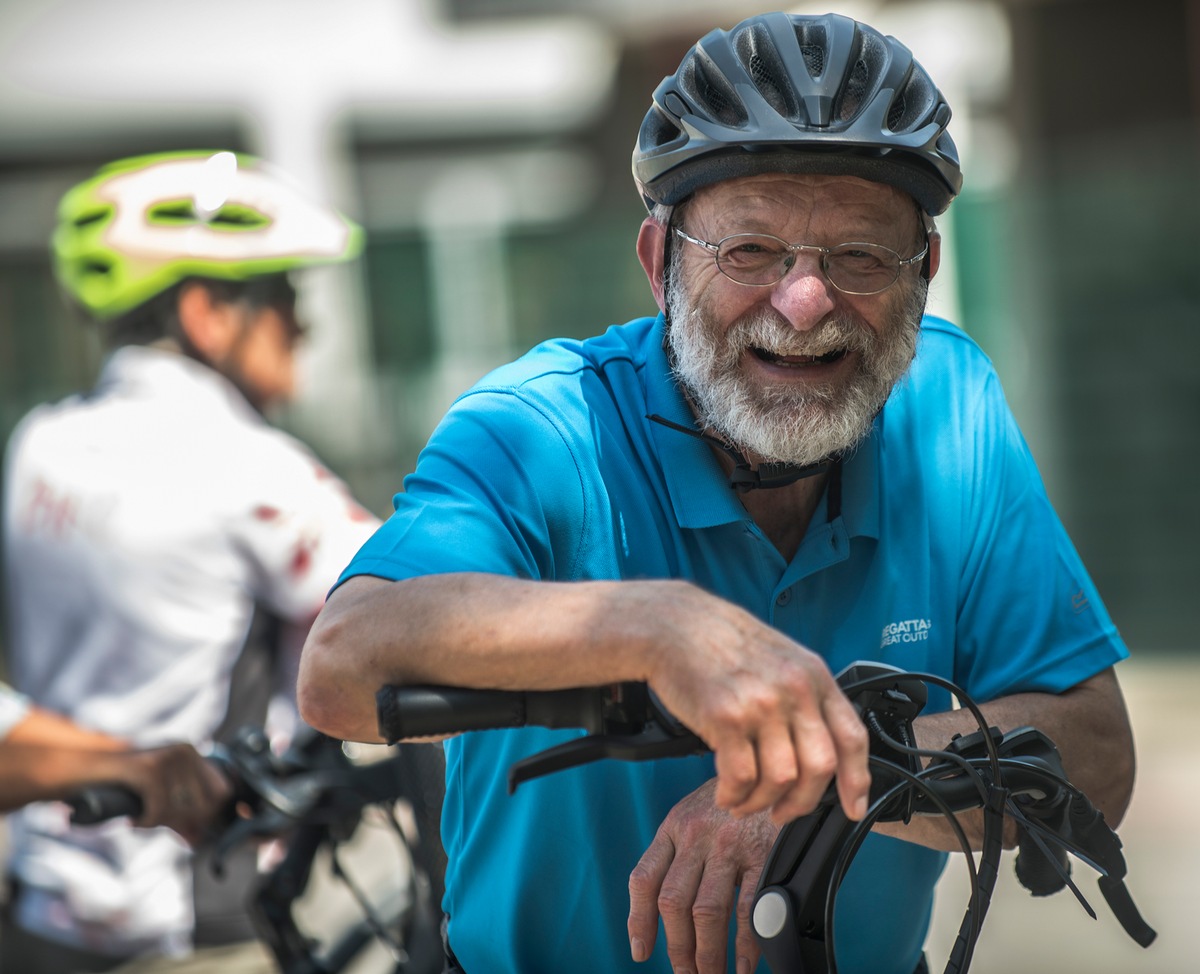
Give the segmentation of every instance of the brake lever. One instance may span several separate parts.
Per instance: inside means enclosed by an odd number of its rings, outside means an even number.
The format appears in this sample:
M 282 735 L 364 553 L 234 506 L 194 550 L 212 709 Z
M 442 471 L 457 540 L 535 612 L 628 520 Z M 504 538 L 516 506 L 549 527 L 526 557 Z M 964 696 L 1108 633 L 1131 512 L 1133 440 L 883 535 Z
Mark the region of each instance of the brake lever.
M 1037 829 L 1041 834 L 1099 872 L 1098 885 L 1111 910 L 1129 936 L 1142 947 L 1147 947 L 1156 937 L 1156 933 L 1142 918 L 1123 881 L 1127 871 L 1120 838 L 1107 824 L 1103 815 L 1082 792 L 1067 785 L 1060 755 L 1053 743 L 1040 731 L 1026 727 L 1006 733 L 996 746 L 1001 756 L 1048 774 L 1046 793 L 1020 808 L 1027 819 L 1027 827 Z M 964 737 L 951 746 L 965 756 L 977 756 L 983 750 L 980 743 Z M 1078 891 L 1074 889 L 1075 894 L 1087 908 Z
M 700 738 L 689 732 L 679 734 L 655 724 L 649 724 L 638 734 L 594 734 L 568 741 L 518 761 L 509 767 L 508 790 L 511 795 L 521 783 L 562 770 L 609 758 L 627 761 L 644 761 L 706 753 L 709 749 Z
M 1099 872 L 1098 886 L 1114 915 L 1131 938 L 1142 947 L 1146 947 L 1156 939 L 1156 933 L 1141 916 L 1124 882 L 1127 871 L 1120 838 L 1105 822 L 1103 815 L 1083 793 L 1073 792 L 1069 799 L 1063 827 L 1055 835 L 1067 849 Z
M 224 876 L 226 858 L 230 853 L 244 842 L 257 838 L 273 837 L 294 821 L 278 810 L 270 809 L 251 818 L 238 818 L 225 828 L 211 847 L 210 858 L 210 867 L 213 874 L 219 879 Z
M 509 766 L 508 790 L 511 795 L 520 784 L 535 778 L 608 758 L 626 761 L 643 761 L 702 754 L 710 750 L 704 742 L 668 711 L 654 691 L 643 683 L 625 683 L 618 686 L 619 692 L 605 703 L 602 714 L 601 731 L 571 740 L 520 760 Z

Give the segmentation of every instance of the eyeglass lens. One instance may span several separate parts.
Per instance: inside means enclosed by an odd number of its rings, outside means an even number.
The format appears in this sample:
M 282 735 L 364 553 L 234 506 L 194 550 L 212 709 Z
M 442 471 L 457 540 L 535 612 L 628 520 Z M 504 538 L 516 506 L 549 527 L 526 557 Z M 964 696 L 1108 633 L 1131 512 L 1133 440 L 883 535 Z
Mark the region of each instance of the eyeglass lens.
M 716 255 L 716 261 L 721 272 L 736 282 L 752 285 L 769 285 L 781 280 L 795 264 L 798 251 L 809 248 L 794 248 L 781 239 L 769 235 L 737 234 L 720 241 Z M 864 243 L 846 243 L 830 249 L 821 258 L 822 267 L 830 282 L 839 289 L 851 293 L 869 294 L 884 290 L 898 279 L 900 268 L 900 257 L 883 246 Z

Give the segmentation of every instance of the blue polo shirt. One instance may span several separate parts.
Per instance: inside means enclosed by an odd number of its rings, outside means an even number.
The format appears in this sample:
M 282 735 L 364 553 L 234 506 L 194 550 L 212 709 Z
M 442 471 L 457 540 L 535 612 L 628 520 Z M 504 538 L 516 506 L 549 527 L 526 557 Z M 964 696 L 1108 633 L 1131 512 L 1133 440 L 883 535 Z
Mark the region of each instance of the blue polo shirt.
M 823 498 L 800 548 L 789 563 L 749 518 L 707 444 L 647 419 L 653 413 L 685 425 L 693 422 L 664 354 L 662 319 L 638 319 L 588 341 L 551 341 L 488 376 L 457 401 L 434 433 L 391 516 L 343 574 L 398 578 L 472 570 L 547 581 L 683 577 L 744 607 L 824 656 L 834 671 L 862 658 L 944 675 L 981 700 L 1019 691 L 1062 691 L 1128 655 L 1050 504 L 988 360 L 962 330 L 927 316 L 913 367 L 877 419 L 873 433 L 844 464 L 840 511 Z M 446 899 L 451 944 L 468 974 L 670 973 L 663 934 L 648 963 L 631 962 L 626 931 L 629 874 L 672 806 L 714 774 L 710 756 L 639 763 L 604 761 L 535 780 L 508 796 L 505 777 L 511 762 L 570 738 L 574 732 L 531 730 L 470 733 L 448 742 L 444 840 L 449 858 Z M 870 836 L 839 894 L 836 923 L 839 969 L 847 974 L 911 974 L 922 948 L 944 855 L 886 837 Z M 946 694 L 931 690 L 929 712 L 948 707 Z

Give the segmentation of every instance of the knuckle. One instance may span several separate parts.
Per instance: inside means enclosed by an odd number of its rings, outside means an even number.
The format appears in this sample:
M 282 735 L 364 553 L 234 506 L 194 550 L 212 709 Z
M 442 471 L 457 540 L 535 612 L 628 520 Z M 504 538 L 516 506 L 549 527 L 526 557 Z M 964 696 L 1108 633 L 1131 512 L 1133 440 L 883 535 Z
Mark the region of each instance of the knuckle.
M 799 779 L 799 773 L 794 764 L 773 766 L 763 774 L 764 782 L 776 790 L 786 789 L 796 784 Z
M 740 734 L 746 729 L 747 721 L 747 712 L 745 707 L 739 705 L 736 700 L 726 697 L 716 703 L 712 709 L 712 717 L 717 724 L 734 732 Z
M 741 789 L 753 786 L 757 781 L 757 777 L 752 767 L 740 765 L 736 765 L 728 769 L 727 779 L 728 783 Z
M 858 750 L 865 752 L 869 747 L 869 734 L 865 725 L 855 713 L 853 719 L 848 722 L 847 726 L 846 735 L 850 740 L 851 746 Z
M 781 684 L 787 696 L 794 701 L 801 708 L 806 708 L 816 703 L 816 691 L 813 683 L 805 670 L 801 669 L 792 674 L 790 678 Z
M 808 757 L 805 762 L 805 771 L 814 778 L 823 779 L 831 778 L 837 770 L 838 763 L 836 754 L 828 750 L 823 750 L 818 753 Z
M 688 915 L 690 906 L 688 897 L 680 889 L 673 887 L 664 887 L 659 893 L 657 900 L 659 912 L 664 918 L 676 919 Z
M 629 878 L 628 887 L 631 897 L 641 899 L 653 893 L 653 880 L 649 873 L 640 863 L 631 873 Z
M 717 922 L 724 923 L 729 915 L 729 909 L 727 905 L 712 898 L 704 897 L 697 899 L 692 906 L 691 913 L 693 919 L 697 924 L 710 925 Z

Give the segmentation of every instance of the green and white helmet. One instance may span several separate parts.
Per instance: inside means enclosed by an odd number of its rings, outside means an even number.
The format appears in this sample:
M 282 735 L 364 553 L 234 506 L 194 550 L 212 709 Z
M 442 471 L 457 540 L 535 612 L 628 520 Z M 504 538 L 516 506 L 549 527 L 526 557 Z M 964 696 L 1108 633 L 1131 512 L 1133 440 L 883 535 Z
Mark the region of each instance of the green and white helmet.
M 93 177 L 69 190 L 61 201 L 51 247 L 56 276 L 69 295 L 94 317 L 105 321 L 123 314 L 191 276 L 239 281 L 354 258 L 362 248 L 362 228 L 333 209 L 304 195 L 287 177 L 255 157 L 213 150 L 162 153 L 125 159 L 103 166 Z

